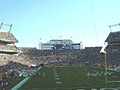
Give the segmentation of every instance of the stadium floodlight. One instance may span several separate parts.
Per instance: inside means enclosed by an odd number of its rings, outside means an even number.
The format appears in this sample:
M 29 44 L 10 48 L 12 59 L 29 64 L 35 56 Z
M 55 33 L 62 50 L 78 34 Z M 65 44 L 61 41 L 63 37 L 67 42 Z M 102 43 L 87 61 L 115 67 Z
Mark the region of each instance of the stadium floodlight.
M 10 32 L 12 28 L 12 24 L 8 25 L 10 26 L 9 32 Z
M 1 30 L 3 23 L 2 21 L 0 25 L 0 30 Z
M 3 21 L 0 25 L 0 31 L 3 25 L 8 26 L 10 27 L 8 32 L 10 32 L 12 28 L 12 24 L 4 24 Z
M 110 32 L 112 32 L 111 28 L 116 26 L 120 26 L 120 23 L 116 24 L 110 25 L 109 24 Z

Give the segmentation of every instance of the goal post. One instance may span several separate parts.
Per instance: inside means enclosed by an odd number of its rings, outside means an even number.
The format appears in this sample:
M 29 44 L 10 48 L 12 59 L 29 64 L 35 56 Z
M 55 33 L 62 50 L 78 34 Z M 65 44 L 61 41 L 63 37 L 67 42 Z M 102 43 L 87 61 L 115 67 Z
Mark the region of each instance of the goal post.
M 104 53 L 105 57 L 104 61 L 105 60 L 104 64 L 105 62 L 105 82 L 108 83 L 120 83 L 120 80 L 109 80 L 108 77 L 108 67 L 107 56 L 107 52 L 105 51 Z M 119 71 L 119 73 L 120 73 L 120 72 Z

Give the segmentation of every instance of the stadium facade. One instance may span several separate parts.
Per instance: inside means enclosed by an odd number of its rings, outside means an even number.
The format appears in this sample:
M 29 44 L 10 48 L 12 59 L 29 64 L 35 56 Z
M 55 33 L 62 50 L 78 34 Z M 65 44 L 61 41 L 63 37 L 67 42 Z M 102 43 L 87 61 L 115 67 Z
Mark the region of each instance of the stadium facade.
M 116 65 L 120 65 L 119 61 L 120 63 L 120 31 L 116 31 L 118 32 L 110 32 L 110 33 L 105 41 L 105 43 L 106 41 L 108 45 L 107 45 L 105 49 L 107 57 L 106 56 L 107 62 L 107 64 L 111 64 L 112 66 L 112 64 Z
M 48 42 L 46 43 L 39 42 L 39 49 L 42 50 L 58 50 L 71 49 L 83 49 L 82 44 L 82 42 L 78 43 L 73 43 L 73 41 L 69 39 L 53 39 Z
M 11 61 L 17 60 L 15 58 L 19 52 L 19 50 L 15 45 L 15 43 L 18 43 L 18 40 L 14 37 L 12 33 L 8 32 L 3 32 L 5 31 L 0 30 L 0 59 L 1 61 L 0 66 L 3 65 L 7 64 L 10 60 Z

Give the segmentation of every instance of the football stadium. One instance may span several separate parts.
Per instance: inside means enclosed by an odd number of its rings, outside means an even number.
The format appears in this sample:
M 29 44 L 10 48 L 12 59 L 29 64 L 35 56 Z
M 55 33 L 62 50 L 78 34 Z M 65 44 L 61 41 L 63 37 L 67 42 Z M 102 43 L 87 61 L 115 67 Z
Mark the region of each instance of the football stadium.
M 100 46 L 96 47 L 88 47 L 82 48 L 82 44 L 80 43 L 73 43 L 73 41 L 69 39 L 53 39 L 48 43 L 39 43 L 39 49 L 38 49 L 34 47 L 28 48 L 30 47 L 16 47 L 15 43 L 18 43 L 18 41 L 10 31 L 7 32 L 0 30 L 0 57 L 1 61 L 0 66 L 0 90 L 120 90 L 120 54 L 119 56 L 120 50 L 120 33 L 119 31 L 115 32 L 110 32 L 105 41 L 108 45 L 104 48 Z M 104 49 L 104 52 L 101 52 L 102 49 Z M 3 23 L 0 25 L 4 25 Z

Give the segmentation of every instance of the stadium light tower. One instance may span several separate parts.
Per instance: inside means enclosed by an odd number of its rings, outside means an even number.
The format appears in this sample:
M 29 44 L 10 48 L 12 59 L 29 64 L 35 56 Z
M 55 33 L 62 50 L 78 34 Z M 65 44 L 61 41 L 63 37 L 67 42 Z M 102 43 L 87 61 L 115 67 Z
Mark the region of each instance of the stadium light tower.
M 8 26 L 10 27 L 8 32 L 10 32 L 12 28 L 12 24 L 4 24 L 3 21 L 0 25 L 0 31 L 3 25 Z
M 0 25 L 0 30 L 1 30 L 3 23 L 2 21 Z
M 120 26 L 120 23 L 116 24 L 110 25 L 109 24 L 110 32 L 112 32 L 112 29 L 111 28 L 116 26 Z

